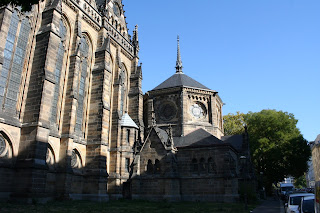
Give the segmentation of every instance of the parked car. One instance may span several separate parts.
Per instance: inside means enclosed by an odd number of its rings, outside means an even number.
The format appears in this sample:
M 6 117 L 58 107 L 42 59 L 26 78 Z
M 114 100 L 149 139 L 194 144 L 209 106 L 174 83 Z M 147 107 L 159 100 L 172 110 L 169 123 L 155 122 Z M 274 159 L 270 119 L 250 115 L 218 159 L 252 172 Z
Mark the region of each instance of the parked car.
M 285 204 L 285 212 L 288 213 L 299 213 L 299 212 L 298 208 L 301 203 L 301 199 L 306 196 L 314 196 L 314 194 L 310 193 L 293 193 L 295 194 L 290 194 L 288 198 L 288 202 L 286 203 Z
M 315 196 L 313 195 L 311 196 L 306 196 L 301 199 L 301 202 L 298 208 L 299 212 L 300 213 L 315 213 L 315 209 L 314 202 Z
M 280 186 L 280 197 L 283 201 L 285 198 L 285 196 L 286 192 L 291 191 L 295 190 L 294 189 L 294 187 L 292 183 L 281 183 Z

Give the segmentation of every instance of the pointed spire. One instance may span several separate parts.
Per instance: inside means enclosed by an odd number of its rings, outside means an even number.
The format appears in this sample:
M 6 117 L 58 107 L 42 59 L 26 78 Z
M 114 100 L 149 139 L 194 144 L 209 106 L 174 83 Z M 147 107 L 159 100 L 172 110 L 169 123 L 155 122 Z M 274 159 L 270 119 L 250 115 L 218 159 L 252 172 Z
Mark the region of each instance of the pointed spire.
M 135 25 L 135 28 L 133 34 L 133 39 L 136 43 L 137 42 L 139 41 L 138 36 L 138 25 Z
M 139 50 L 139 46 L 138 31 L 138 25 L 136 25 L 134 30 L 133 31 L 133 38 L 132 40 L 134 48 L 134 55 L 138 56 Z
M 177 55 L 176 68 L 175 66 L 176 70 L 176 73 L 182 73 L 182 68 L 183 68 L 180 54 L 180 50 L 179 39 L 179 34 L 177 37 Z

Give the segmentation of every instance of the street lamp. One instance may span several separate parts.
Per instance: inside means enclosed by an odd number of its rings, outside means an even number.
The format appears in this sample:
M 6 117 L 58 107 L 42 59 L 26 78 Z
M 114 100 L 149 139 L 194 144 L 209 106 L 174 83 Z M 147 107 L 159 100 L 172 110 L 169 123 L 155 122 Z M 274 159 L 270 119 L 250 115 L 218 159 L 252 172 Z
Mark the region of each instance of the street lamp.
M 249 209 L 248 208 L 247 192 L 246 177 L 247 167 L 246 169 L 247 165 L 246 166 L 247 162 L 247 157 L 245 156 L 240 156 L 240 161 L 242 165 L 243 171 L 244 184 L 245 190 L 244 194 L 245 206 L 245 210 Z

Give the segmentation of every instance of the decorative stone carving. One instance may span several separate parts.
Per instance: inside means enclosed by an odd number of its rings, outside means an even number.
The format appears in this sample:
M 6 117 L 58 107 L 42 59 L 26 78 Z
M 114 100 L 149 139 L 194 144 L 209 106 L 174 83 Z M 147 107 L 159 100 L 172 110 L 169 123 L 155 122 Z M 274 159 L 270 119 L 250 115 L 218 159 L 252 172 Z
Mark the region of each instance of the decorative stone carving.
M 172 120 L 176 115 L 177 111 L 175 104 L 172 102 L 166 102 L 162 104 L 161 104 L 159 108 L 159 114 L 160 118 L 166 121 Z

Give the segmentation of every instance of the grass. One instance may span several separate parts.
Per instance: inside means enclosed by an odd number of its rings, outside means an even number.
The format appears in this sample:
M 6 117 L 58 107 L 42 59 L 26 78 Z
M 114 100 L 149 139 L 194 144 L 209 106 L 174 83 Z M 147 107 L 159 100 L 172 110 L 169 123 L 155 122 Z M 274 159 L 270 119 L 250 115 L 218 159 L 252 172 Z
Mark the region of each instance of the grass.
M 247 213 L 254 208 L 254 205 L 249 205 L 248 210 L 244 211 L 244 204 L 240 203 L 222 203 L 200 202 L 175 202 L 173 203 L 164 201 L 162 202 L 154 202 L 134 200 L 135 201 L 121 200 L 113 201 L 102 203 L 83 201 L 56 201 L 45 204 L 28 205 L 7 203 L 0 203 L 0 213 L 14 213 L 18 212 L 25 213 L 73 213 L 83 213 L 81 212 L 90 213 L 100 212 L 111 213 L 181 213 L 243 213 Z

